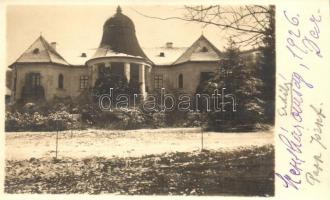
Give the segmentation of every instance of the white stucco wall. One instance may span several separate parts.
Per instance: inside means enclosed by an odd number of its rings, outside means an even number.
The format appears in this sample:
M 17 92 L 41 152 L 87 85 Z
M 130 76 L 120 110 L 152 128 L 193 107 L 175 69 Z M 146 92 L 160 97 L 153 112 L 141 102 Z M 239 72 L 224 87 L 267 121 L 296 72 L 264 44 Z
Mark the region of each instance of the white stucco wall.
M 13 81 L 16 74 L 17 74 L 17 79 L 15 97 L 14 101 L 15 101 L 21 98 L 22 91 L 25 81 L 26 74 L 33 72 L 41 74 L 41 84 L 44 88 L 46 100 L 52 100 L 55 96 L 60 97 L 77 97 L 82 91 L 80 88 L 80 76 L 84 75 L 89 77 L 89 81 L 93 81 L 91 73 L 90 68 L 86 66 L 63 66 L 55 64 L 15 64 L 13 72 Z M 200 78 L 201 72 L 216 72 L 219 68 L 218 62 L 188 62 L 182 64 L 171 66 L 154 66 L 150 69 L 146 69 L 146 83 L 150 91 L 154 90 L 154 77 L 157 73 L 163 75 L 163 86 L 168 93 L 174 90 L 186 93 L 191 95 L 195 93 L 196 89 L 200 82 Z M 64 89 L 58 89 L 58 77 L 61 73 L 64 77 Z M 178 89 L 178 78 L 181 73 L 183 76 L 183 89 Z M 14 84 L 12 84 L 12 92 L 13 88 Z M 14 73 L 16 69 L 17 73 Z M 93 72 L 97 74 L 97 71 Z
M 33 72 L 41 74 L 41 84 L 44 88 L 46 100 L 51 100 L 54 96 L 61 97 L 74 97 L 78 96 L 81 92 L 80 85 L 80 76 L 85 75 L 89 75 L 87 67 L 62 66 L 55 64 L 34 64 L 30 63 L 28 64 L 16 64 L 15 67 L 16 73 L 14 73 L 17 77 L 15 96 L 15 101 L 21 98 L 22 91 L 25 81 L 26 74 Z M 61 73 L 64 78 L 64 85 L 63 89 L 58 89 L 58 77 Z
M 166 91 L 174 90 L 178 90 L 178 78 L 181 73 L 183 76 L 183 88 L 181 91 L 188 94 L 194 94 L 196 91 L 196 89 L 200 82 L 200 76 L 201 72 L 216 72 L 219 68 L 219 64 L 216 62 L 189 62 L 178 65 L 172 66 L 157 66 L 153 67 L 151 74 L 151 88 L 154 89 L 154 76 L 157 74 L 163 74 L 163 83 Z

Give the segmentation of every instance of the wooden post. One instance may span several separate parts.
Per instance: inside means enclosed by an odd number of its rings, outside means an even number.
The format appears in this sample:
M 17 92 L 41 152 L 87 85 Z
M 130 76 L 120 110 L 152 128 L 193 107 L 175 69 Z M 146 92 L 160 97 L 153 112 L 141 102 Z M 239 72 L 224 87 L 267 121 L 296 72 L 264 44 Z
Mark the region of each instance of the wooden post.
M 55 158 L 57 161 L 57 155 L 58 153 L 57 154 L 58 150 L 58 136 L 59 132 L 58 128 L 59 129 L 58 125 L 59 121 L 57 119 L 56 121 L 56 131 L 57 129 L 56 137 L 56 153 Z
M 203 127 L 201 127 L 201 151 L 203 151 Z

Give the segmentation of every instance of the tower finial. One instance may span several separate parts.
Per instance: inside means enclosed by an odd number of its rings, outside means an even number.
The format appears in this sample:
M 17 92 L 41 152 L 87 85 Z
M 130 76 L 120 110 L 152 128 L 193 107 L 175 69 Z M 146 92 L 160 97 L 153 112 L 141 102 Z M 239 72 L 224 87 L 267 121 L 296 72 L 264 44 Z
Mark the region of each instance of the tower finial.
M 118 6 L 117 9 L 117 13 L 122 13 L 122 10 L 120 6 Z

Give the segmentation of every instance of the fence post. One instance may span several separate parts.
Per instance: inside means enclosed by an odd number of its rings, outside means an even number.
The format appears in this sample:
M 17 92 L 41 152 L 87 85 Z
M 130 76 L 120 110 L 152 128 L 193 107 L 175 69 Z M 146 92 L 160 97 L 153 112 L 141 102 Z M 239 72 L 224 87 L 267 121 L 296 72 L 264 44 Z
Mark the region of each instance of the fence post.
M 203 141 L 204 143 L 203 139 L 204 141 L 203 134 L 203 127 L 201 127 L 201 151 L 203 151 L 203 144 L 204 146 Z
M 58 141 L 59 127 L 58 126 L 59 120 L 56 120 L 56 149 L 55 153 L 56 153 L 55 158 L 57 161 L 58 147 Z

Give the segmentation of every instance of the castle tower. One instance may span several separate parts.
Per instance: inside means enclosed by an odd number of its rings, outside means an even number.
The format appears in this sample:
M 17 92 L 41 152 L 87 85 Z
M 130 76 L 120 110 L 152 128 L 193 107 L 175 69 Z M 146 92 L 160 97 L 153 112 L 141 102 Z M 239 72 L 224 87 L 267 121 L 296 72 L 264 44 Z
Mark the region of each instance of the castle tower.
M 118 6 L 116 14 L 110 18 L 104 23 L 103 30 L 103 35 L 100 44 L 93 57 L 85 63 L 91 68 L 92 74 L 92 86 L 95 86 L 95 81 L 106 71 L 119 75 L 125 76 L 128 82 L 134 81 L 140 85 L 140 93 L 145 97 L 146 95 L 147 77 L 151 69 L 152 63 L 145 54 L 139 44 L 135 32 L 135 27 L 133 21 L 128 17 L 122 13 L 122 9 Z

